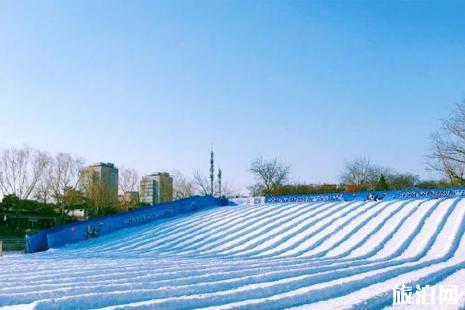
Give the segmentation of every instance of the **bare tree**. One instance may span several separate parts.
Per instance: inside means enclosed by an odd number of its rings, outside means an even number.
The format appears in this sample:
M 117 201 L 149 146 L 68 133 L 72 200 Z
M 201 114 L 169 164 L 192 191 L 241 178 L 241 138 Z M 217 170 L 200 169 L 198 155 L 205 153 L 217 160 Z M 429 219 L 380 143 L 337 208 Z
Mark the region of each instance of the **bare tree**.
M 232 183 L 228 181 L 224 181 L 221 185 L 221 192 L 219 189 L 219 184 L 217 184 L 215 189 L 215 193 L 219 196 L 219 193 L 221 193 L 221 197 L 224 197 L 229 198 L 234 197 L 238 194 L 238 190 Z
M 201 175 L 199 172 L 195 172 L 193 178 L 193 182 L 190 183 L 193 185 L 193 191 L 198 194 L 203 195 L 211 195 L 211 183 L 209 179 L 205 176 Z M 224 181 L 221 185 L 221 196 L 228 197 L 233 197 L 237 194 L 238 190 L 233 184 L 228 181 Z M 219 196 L 220 191 L 219 188 L 219 183 L 214 184 L 214 191 L 213 189 L 214 196 Z
M 212 191 L 211 192 L 211 187 L 210 182 L 208 178 L 202 175 L 198 172 L 198 171 L 194 173 L 193 179 L 193 183 L 195 192 L 197 192 L 201 195 L 210 195 Z
M 134 169 L 125 168 L 121 168 L 120 170 L 119 168 L 119 185 L 120 193 L 123 194 L 127 192 L 132 192 L 137 191 L 137 190 L 139 183 L 139 176 L 136 170 Z
M 52 200 L 53 198 L 53 194 L 48 183 L 46 179 L 43 179 L 37 186 L 34 192 L 34 198 L 43 203 L 46 204 Z
M 249 191 L 251 196 L 258 196 L 262 195 L 263 189 L 263 185 L 259 183 L 255 183 L 255 184 L 248 186 L 247 188 Z
M 261 194 L 269 195 L 273 193 L 277 187 L 284 184 L 288 179 L 290 171 L 290 167 L 287 165 L 277 160 L 276 158 L 269 161 L 264 160 L 262 157 L 260 157 L 252 161 L 251 166 L 249 170 L 253 174 L 257 181 L 257 182 L 253 187 L 257 191 L 261 192 Z
M 64 194 L 67 189 L 76 189 L 79 182 L 80 172 L 84 164 L 84 160 L 79 157 L 75 157 L 69 154 L 65 153 L 59 153 L 53 160 L 47 174 L 47 178 L 48 184 L 53 194 L 54 198 L 58 201 Z
M 25 145 L 23 148 L 13 148 L 5 150 L 1 153 L 0 162 L 0 190 L 3 195 L 13 194 L 21 199 L 27 199 L 32 196 L 36 187 L 42 179 L 43 179 L 50 164 L 50 158 L 46 153 L 32 149 Z
M 372 183 L 378 179 L 381 173 L 379 173 L 379 168 L 371 162 L 371 160 L 365 157 L 361 157 L 350 161 L 346 161 L 344 167 L 343 171 L 341 175 L 341 179 L 342 183 L 347 184 L 352 184 L 359 185 L 368 184 Z
M 180 171 L 176 170 L 171 171 L 171 175 L 173 179 L 173 189 L 174 199 L 178 199 L 185 198 L 192 196 L 194 193 L 194 185 L 192 181 L 186 179 L 184 175 Z
M 442 126 L 438 132 L 432 134 L 431 139 L 432 147 L 429 155 L 428 167 L 439 172 L 449 179 L 452 184 L 461 186 L 465 185 L 465 102 L 456 105 L 454 110 L 449 118 L 443 121 Z
M 84 164 L 84 160 L 82 158 L 73 156 L 67 153 L 59 153 L 53 159 L 47 173 L 47 177 L 44 183 L 41 187 L 41 192 L 50 191 L 52 196 L 56 203 L 60 207 L 63 217 L 72 206 L 69 202 L 70 201 L 69 197 L 75 196 L 66 192 L 75 192 L 78 186 L 80 176 L 80 172 Z

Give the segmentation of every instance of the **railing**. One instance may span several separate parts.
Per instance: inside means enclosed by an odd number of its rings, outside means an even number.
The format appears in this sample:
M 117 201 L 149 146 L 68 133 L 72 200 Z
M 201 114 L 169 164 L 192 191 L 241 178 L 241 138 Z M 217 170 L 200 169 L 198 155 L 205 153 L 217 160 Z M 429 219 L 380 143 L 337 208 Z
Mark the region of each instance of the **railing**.
M 2 252 L 13 251 L 24 251 L 25 249 L 25 242 L 24 238 L 3 238 L 0 242 L 0 257 L 2 254 Z

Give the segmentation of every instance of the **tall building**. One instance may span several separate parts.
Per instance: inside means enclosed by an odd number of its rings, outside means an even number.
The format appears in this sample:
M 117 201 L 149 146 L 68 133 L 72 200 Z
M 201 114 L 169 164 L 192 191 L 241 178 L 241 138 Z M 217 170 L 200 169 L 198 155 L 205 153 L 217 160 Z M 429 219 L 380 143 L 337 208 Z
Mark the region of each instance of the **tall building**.
M 98 192 L 100 196 L 105 195 L 104 199 L 111 201 L 117 201 L 118 197 L 118 170 L 113 163 L 99 163 L 84 168 L 81 170 L 79 186 L 84 195 L 89 196 L 95 195 L 96 192 Z
M 173 200 L 173 180 L 171 176 L 167 173 L 156 173 L 142 177 L 140 184 L 140 189 L 139 194 L 141 203 L 152 204 L 156 204 L 166 202 Z

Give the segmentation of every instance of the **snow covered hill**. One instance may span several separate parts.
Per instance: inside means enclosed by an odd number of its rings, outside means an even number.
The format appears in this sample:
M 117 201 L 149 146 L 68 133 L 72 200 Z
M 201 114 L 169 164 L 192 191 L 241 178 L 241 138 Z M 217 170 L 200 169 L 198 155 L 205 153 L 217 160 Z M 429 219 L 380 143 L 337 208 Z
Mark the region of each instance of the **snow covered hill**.
M 279 309 L 283 308 L 338 309 L 352 308 L 375 309 L 391 306 L 394 287 L 404 284 L 417 285 L 458 285 L 460 296 L 458 305 L 442 306 L 453 309 L 465 307 L 465 198 L 449 199 L 372 202 L 359 202 L 247 205 L 214 208 L 121 231 L 95 239 L 40 253 L 8 255 L 0 259 L 0 306 L 34 307 L 41 309 L 70 308 L 107 308 L 189 309 L 194 308 L 225 309 Z

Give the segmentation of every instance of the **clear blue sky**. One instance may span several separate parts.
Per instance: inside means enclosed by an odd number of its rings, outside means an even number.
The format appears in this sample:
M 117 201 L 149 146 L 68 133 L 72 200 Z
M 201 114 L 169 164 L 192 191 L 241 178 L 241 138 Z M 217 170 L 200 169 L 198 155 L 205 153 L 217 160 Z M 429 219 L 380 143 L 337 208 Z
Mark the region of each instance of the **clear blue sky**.
M 336 182 L 345 160 L 363 155 L 382 165 L 428 177 L 425 166 L 429 134 L 465 95 L 465 2 L 317 1 L 0 1 L 0 148 L 25 144 L 52 152 L 65 151 L 85 157 L 88 162 L 107 161 L 137 169 L 141 175 L 152 171 L 177 169 L 189 176 L 196 170 L 207 172 L 209 152 L 212 142 L 225 177 L 241 189 L 253 181 L 247 168 L 254 157 L 262 155 L 266 158 L 277 157 L 292 165 L 292 179 L 309 182 Z

